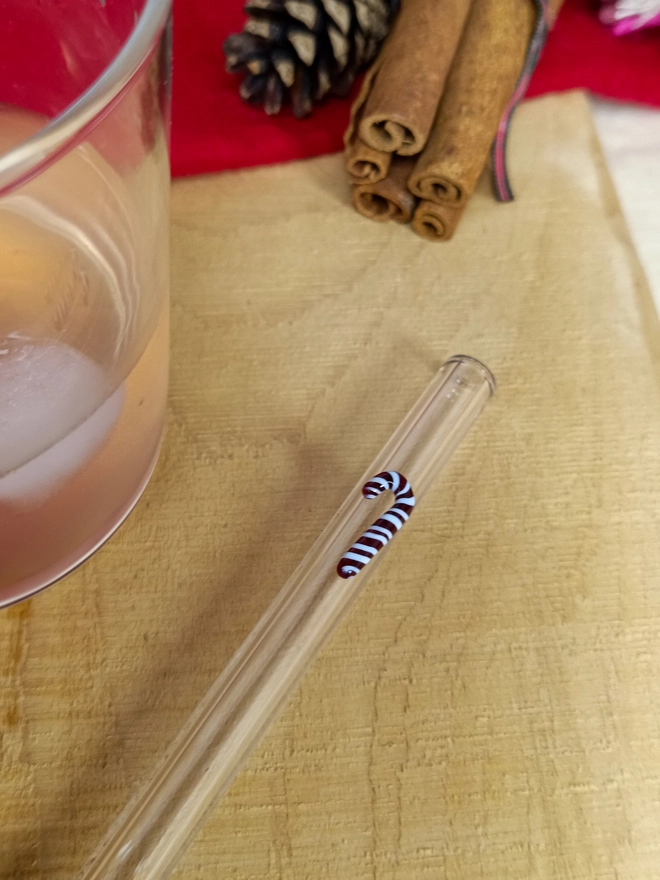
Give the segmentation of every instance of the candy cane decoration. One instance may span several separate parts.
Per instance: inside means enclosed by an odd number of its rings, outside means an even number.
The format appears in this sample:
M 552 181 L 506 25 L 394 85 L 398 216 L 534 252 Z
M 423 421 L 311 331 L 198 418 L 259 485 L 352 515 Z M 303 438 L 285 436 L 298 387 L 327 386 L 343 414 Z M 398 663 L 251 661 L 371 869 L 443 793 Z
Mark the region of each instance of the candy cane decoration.
M 337 570 L 340 577 L 347 579 L 357 574 L 392 538 L 402 527 L 409 517 L 415 505 L 415 498 L 410 483 L 400 472 L 388 471 L 379 474 L 371 479 L 362 487 L 364 498 L 373 499 L 386 490 L 392 491 L 396 498 L 395 504 L 361 535 L 359 539 L 352 545 L 339 562 Z

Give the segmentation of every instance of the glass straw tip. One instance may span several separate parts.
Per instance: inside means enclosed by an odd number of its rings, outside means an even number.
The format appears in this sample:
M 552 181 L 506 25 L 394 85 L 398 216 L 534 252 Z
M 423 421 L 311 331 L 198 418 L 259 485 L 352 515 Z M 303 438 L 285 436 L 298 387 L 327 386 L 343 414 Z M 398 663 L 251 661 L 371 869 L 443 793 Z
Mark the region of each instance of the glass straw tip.
M 474 367 L 482 376 L 489 386 L 491 396 L 495 393 L 497 386 L 496 380 L 494 375 L 488 367 L 482 362 L 473 356 L 460 354 L 456 354 L 447 359 L 444 365 L 448 365 L 456 363 Z

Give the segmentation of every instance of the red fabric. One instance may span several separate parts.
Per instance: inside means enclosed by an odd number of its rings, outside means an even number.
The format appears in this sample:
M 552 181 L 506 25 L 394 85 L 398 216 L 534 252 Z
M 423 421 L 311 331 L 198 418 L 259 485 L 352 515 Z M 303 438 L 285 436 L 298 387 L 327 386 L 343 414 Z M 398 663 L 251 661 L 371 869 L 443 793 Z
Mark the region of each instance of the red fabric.
M 660 107 L 660 29 L 643 30 L 624 37 L 617 37 L 598 20 L 599 3 L 588 0 L 566 0 L 561 12 L 544 50 L 527 93 L 531 97 L 549 92 L 578 88 L 585 88 L 601 96 Z
M 349 112 L 350 101 L 333 99 L 318 107 L 310 118 L 299 122 L 287 111 L 275 118 L 268 118 L 262 109 L 243 104 L 238 93 L 238 78 L 225 72 L 221 43 L 229 33 L 240 30 L 244 21 L 243 0 L 174 0 L 174 71 L 172 153 L 173 173 L 178 176 L 280 162 L 340 150 Z M 641 31 L 626 37 L 616 37 L 597 20 L 598 3 L 591 0 L 566 0 L 527 92 L 528 96 L 581 87 L 603 96 L 660 107 L 660 29 Z

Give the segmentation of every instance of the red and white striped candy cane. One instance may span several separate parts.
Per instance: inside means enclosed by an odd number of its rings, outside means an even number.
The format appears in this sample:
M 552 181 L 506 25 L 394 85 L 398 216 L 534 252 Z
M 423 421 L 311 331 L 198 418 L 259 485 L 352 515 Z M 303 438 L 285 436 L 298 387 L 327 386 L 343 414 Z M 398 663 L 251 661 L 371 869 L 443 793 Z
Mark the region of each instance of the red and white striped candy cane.
M 402 527 L 409 517 L 415 505 L 415 498 L 409 481 L 398 471 L 386 471 L 375 476 L 363 486 L 362 492 L 366 499 L 373 499 L 388 489 L 395 494 L 396 502 L 371 526 L 360 537 L 349 549 L 340 560 L 337 569 L 339 576 L 346 579 L 354 576 L 383 548 Z

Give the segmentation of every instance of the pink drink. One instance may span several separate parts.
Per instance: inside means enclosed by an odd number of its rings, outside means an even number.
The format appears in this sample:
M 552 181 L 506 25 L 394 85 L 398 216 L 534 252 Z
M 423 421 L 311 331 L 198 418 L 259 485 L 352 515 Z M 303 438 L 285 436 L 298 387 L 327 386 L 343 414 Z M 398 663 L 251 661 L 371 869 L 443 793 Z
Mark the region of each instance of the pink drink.
M 0 200 L 0 606 L 14 602 L 50 584 L 80 563 L 119 526 L 139 497 L 154 466 L 162 434 L 166 407 L 168 350 L 166 206 L 152 196 L 162 188 L 162 155 L 143 162 L 120 177 L 89 142 L 73 150 L 46 174 Z M 0 108 L 0 152 L 42 121 L 14 109 Z

